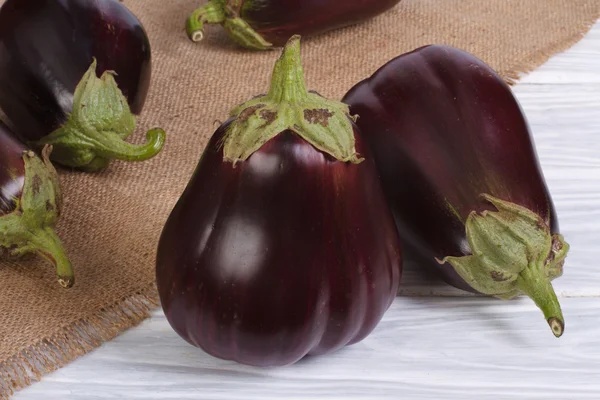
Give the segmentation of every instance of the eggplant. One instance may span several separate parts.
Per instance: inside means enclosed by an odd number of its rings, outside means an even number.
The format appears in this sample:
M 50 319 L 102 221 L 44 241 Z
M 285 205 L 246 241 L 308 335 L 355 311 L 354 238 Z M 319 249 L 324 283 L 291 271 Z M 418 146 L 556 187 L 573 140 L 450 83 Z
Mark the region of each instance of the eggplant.
M 56 267 L 59 284 L 67 289 L 74 285 L 74 272 L 66 251 L 54 230 L 54 226 L 60 215 L 62 196 L 56 172 L 48 158 L 51 149 L 48 145 L 42 152 L 40 157 L 17 138 L 15 134 L 4 124 L 0 122 L 0 256 L 20 257 L 28 253 L 36 253 Z
M 148 143 L 138 146 L 124 142 L 134 131 L 136 123 L 135 115 L 142 111 L 151 79 L 151 51 L 148 39 L 141 23 L 125 6 L 115 0 L 7 0 L 0 9 L 0 105 L 15 131 L 34 148 L 53 145 L 52 160 L 65 166 L 91 171 L 103 169 L 112 160 L 140 161 L 149 159 L 159 153 L 165 143 L 165 132 L 160 129 L 152 129 L 147 133 Z
M 168 219 L 161 236 L 157 254 L 156 275 L 159 294 L 166 317 L 176 332 L 188 342 L 217 357 L 257 366 L 279 366 L 293 363 L 307 355 L 324 354 L 364 339 L 375 327 L 396 296 L 401 272 L 401 255 L 398 235 L 372 161 L 346 106 L 307 91 L 300 62 L 300 38 L 293 36 L 274 67 L 270 92 L 233 109 L 230 119 L 217 129 L 206 148 L 192 178 Z
M 508 85 L 491 67 L 467 52 L 449 46 L 431 45 L 420 48 L 389 61 L 370 77 L 355 85 L 341 100 L 350 106 L 351 113 L 359 116 L 358 125 L 374 156 L 386 196 L 394 214 L 402 242 L 425 261 L 422 266 L 436 269 L 445 281 L 458 288 L 508 299 L 524 293 L 532 298 L 542 311 L 557 338 L 564 332 L 564 319 L 551 281 L 561 275 L 569 246 L 561 235 L 554 206 L 542 173 L 526 117 Z
M 398 0 L 240 0 L 211 0 L 191 14 L 186 23 L 187 33 L 191 40 L 197 42 L 203 39 L 204 33 L 204 24 L 221 24 L 227 33 L 235 42 L 244 47 L 255 50 L 264 50 L 283 46 L 292 35 L 312 36 L 331 30 L 351 25 L 374 17 L 390 9 L 401 1 Z

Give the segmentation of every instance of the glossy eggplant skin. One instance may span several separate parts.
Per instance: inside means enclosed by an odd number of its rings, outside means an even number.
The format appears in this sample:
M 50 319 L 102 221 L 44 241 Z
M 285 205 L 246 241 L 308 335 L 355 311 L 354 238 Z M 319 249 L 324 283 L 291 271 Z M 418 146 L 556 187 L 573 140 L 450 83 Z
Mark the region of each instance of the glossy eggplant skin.
M 449 265 L 437 262 L 448 256 L 466 256 L 472 253 L 465 232 L 465 222 L 472 211 L 494 210 L 494 206 L 480 196 L 484 193 L 523 206 L 541 216 L 552 232 L 557 233 L 559 228 L 555 210 L 539 164 L 527 121 L 509 87 L 493 69 L 471 54 L 448 46 L 430 45 L 397 57 L 382 67 L 369 78 L 359 83 L 348 92 L 342 101 L 350 106 L 351 113 L 359 115 L 358 124 L 374 155 L 386 195 L 395 216 L 401 239 L 427 261 L 429 266 L 436 269 L 447 282 L 461 289 L 474 291 Z
M 96 57 L 99 74 L 108 70 L 118 73 L 115 78 L 119 87 L 128 100 L 131 110 L 135 115 L 142 111 L 151 77 L 151 58 L 149 41 L 139 20 L 124 6 L 115 0 L 7 0 L 0 9 L 0 106 L 19 134 L 29 141 L 39 140 L 63 125 L 72 109 L 75 88 Z
M 341 162 L 319 151 L 291 131 L 284 131 L 266 143 L 246 160 L 235 164 L 223 161 L 222 140 L 231 119 L 218 129 L 212 138 L 187 188 L 170 216 L 160 239 L 157 261 L 157 282 L 162 305 L 168 320 L 177 333 L 190 343 L 217 357 L 257 366 L 278 366 L 294 363 L 306 355 L 324 354 L 361 340 L 373 330 L 395 297 L 401 273 L 401 256 L 397 232 L 367 148 L 356 135 L 357 151 L 367 159 L 359 164 Z
M 21 197 L 25 180 L 25 164 L 23 158 L 23 153 L 29 149 L 12 133 L 6 125 L 0 122 L 0 216 L 8 214 L 14 211 L 16 206 L 16 199 Z
M 351 25 L 374 17 L 390 9 L 401 1 L 399 0 L 347 0 L 343 1 L 335 0 L 242 0 L 239 15 L 256 31 L 266 40 L 276 46 L 282 46 L 293 34 L 299 34 L 304 37 L 317 35 L 327 31 Z

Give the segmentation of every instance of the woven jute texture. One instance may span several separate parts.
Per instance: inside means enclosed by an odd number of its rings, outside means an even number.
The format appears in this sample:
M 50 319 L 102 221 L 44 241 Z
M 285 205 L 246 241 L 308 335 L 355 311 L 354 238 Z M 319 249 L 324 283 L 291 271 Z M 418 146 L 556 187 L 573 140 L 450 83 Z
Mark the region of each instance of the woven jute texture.
M 138 164 L 115 162 L 103 173 L 85 174 L 61 170 L 61 181 L 65 195 L 64 214 L 58 228 L 76 268 L 77 284 L 69 291 L 57 285 L 53 269 L 34 258 L 17 262 L 0 261 L 0 399 L 42 377 L 142 321 L 158 303 L 154 283 L 154 263 L 157 244 L 163 224 L 189 179 L 218 120 L 225 120 L 231 108 L 252 96 L 266 92 L 272 66 L 279 52 L 253 52 L 242 50 L 233 45 L 219 27 L 210 27 L 202 44 L 193 44 L 186 38 L 183 27 L 186 16 L 199 5 L 199 0 L 123 0 L 125 4 L 143 21 L 153 46 L 153 79 L 150 94 L 134 140 L 143 140 L 144 130 L 159 125 L 168 131 L 168 141 L 163 153 L 151 161 Z M 327 97 L 338 99 L 356 82 L 366 77 L 391 58 L 420 46 L 433 43 L 448 44 L 470 51 L 490 64 L 510 82 L 543 63 L 553 54 L 566 49 L 582 37 L 600 15 L 600 0 L 404 0 L 391 11 L 368 22 L 303 41 L 303 57 L 308 85 Z

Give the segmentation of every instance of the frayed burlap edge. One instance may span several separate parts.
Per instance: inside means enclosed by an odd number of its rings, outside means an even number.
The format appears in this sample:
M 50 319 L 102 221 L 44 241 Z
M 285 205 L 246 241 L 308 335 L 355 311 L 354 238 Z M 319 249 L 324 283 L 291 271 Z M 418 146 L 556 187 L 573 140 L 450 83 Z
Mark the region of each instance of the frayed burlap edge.
M 577 29 L 577 33 L 564 41 L 548 47 L 539 52 L 536 56 L 526 62 L 519 65 L 515 66 L 513 70 L 505 71 L 499 71 L 500 74 L 509 85 L 514 85 L 524 76 L 530 73 L 548 61 L 551 57 L 560 52 L 564 52 L 583 39 L 596 23 L 600 17 L 600 12 L 595 15 L 591 16 L 589 21 L 582 22 Z
M 124 331 L 139 324 L 150 316 L 152 310 L 156 309 L 159 303 L 156 285 L 152 285 L 108 307 L 102 309 L 90 317 L 82 319 L 74 323 L 48 338 L 43 339 L 0 364 L 0 400 L 7 400 L 18 390 L 22 389 L 40 380 L 42 376 L 60 368 L 100 346 L 101 344 L 114 338 Z

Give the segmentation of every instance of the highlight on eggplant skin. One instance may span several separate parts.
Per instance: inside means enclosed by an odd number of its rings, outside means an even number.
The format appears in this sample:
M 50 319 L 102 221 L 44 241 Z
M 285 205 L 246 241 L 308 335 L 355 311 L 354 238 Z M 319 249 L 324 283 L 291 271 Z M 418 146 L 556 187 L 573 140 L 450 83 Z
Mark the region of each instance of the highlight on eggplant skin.
M 0 123 L 0 257 L 18 258 L 28 253 L 34 253 L 46 260 L 56 268 L 58 283 L 65 288 L 72 287 L 75 279 L 72 265 L 61 241 L 53 229 L 60 215 L 62 196 L 56 173 L 48 159 L 49 148 L 45 148 L 40 157 L 19 140 L 5 124 Z
M 0 107 L 18 134 L 33 147 L 40 149 L 47 145 L 53 145 L 52 161 L 65 166 L 93 171 L 105 168 L 111 160 L 142 161 L 155 156 L 161 150 L 165 140 L 165 132 L 154 130 L 148 133 L 148 142 L 140 147 L 124 142 L 134 131 L 136 124 L 135 115 L 141 113 L 147 94 L 151 77 L 151 50 L 147 35 L 139 20 L 118 0 L 6 0 L 0 8 Z
M 435 269 L 446 282 L 461 289 L 506 298 L 527 294 L 539 306 L 556 337 L 564 332 L 564 318 L 551 281 L 561 275 L 569 247 L 560 233 L 555 209 L 540 167 L 527 121 L 510 88 L 493 69 L 471 54 L 449 46 L 432 45 L 420 48 L 391 60 L 371 76 L 353 87 L 342 101 L 350 106 L 351 113 L 360 115 L 357 123 L 374 156 L 386 195 L 395 217 L 402 242 L 424 260 L 423 268 Z
M 278 366 L 292 364 L 307 355 L 325 354 L 362 340 L 374 329 L 396 296 L 401 272 L 400 244 L 394 222 L 376 174 L 376 167 L 344 105 L 307 92 L 301 67 L 299 37 L 293 37 L 275 66 L 269 94 L 234 108 L 230 119 L 217 129 L 207 146 L 191 180 L 168 219 L 159 242 L 156 270 L 159 294 L 166 317 L 175 331 L 188 342 L 216 357 L 256 366 Z
M 293 35 L 298 34 L 304 37 L 317 35 L 335 29 L 355 24 L 372 18 L 389 10 L 402 0 L 304 0 L 300 3 L 295 0 L 209 0 L 190 15 L 186 22 L 186 30 L 190 39 L 196 43 L 204 38 L 204 29 L 206 24 L 221 24 L 225 31 L 237 44 L 252 50 L 265 50 L 283 46 Z

